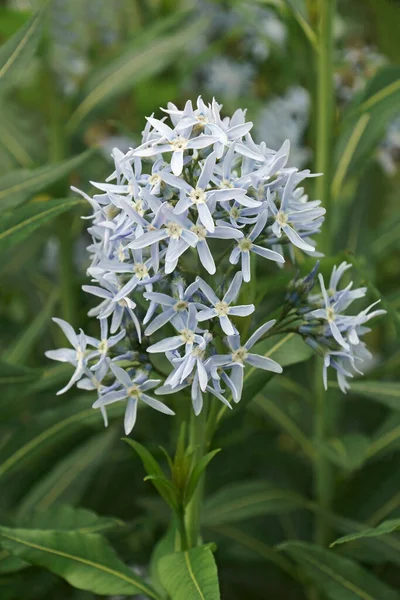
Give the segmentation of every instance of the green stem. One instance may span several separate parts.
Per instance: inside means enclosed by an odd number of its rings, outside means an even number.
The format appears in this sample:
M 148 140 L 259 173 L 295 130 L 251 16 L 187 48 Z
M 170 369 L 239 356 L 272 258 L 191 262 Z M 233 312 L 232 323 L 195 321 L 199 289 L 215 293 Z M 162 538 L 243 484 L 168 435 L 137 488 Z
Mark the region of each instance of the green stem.
M 199 482 L 192 498 L 186 509 L 186 529 L 188 536 L 189 547 L 194 547 L 198 545 L 201 533 L 201 516 L 204 493 L 205 477 L 203 474 Z M 189 444 L 194 454 L 193 458 L 195 465 L 203 457 L 206 451 L 207 418 L 208 412 L 208 397 L 205 395 L 203 408 L 200 414 L 197 416 L 191 411 L 189 431 Z
M 317 61 L 317 102 L 316 160 L 316 171 L 324 174 L 316 180 L 316 195 L 322 202 L 327 211 L 327 234 L 324 238 L 327 252 L 332 242 L 333 229 L 332 225 L 333 219 L 331 200 L 332 135 L 334 120 L 334 49 L 333 28 L 336 0 L 319 0 L 318 48 Z
M 332 503 L 333 485 L 333 478 L 332 467 L 329 461 L 319 449 L 326 441 L 329 435 L 328 425 L 330 421 L 327 408 L 327 394 L 323 388 L 321 373 L 322 367 L 322 359 L 318 357 L 315 362 L 316 363 L 315 384 L 315 439 L 317 447 L 317 452 L 315 462 L 315 492 L 318 505 L 323 511 L 330 511 Z M 316 514 L 316 522 L 315 539 L 316 543 L 322 546 L 328 546 L 330 539 L 330 528 L 323 514 Z
M 63 318 L 72 325 L 76 326 L 77 302 L 75 279 L 75 269 L 73 259 L 73 243 L 74 239 L 72 233 L 73 215 L 67 213 L 58 219 L 56 228 L 59 244 L 59 282 L 61 294 L 61 310 Z M 64 127 L 64 106 L 63 99 L 56 86 L 49 66 L 46 75 L 46 83 L 49 106 L 50 124 L 50 136 L 49 163 L 56 163 L 64 159 L 67 154 L 67 145 Z M 65 197 L 69 190 L 63 185 L 58 185 L 56 191 L 58 197 Z M 51 51 L 50 44 L 47 52 Z
M 185 520 L 185 510 L 183 507 L 180 512 L 177 516 L 178 528 L 179 533 L 180 545 L 179 551 L 184 551 L 189 548 L 189 544 Z

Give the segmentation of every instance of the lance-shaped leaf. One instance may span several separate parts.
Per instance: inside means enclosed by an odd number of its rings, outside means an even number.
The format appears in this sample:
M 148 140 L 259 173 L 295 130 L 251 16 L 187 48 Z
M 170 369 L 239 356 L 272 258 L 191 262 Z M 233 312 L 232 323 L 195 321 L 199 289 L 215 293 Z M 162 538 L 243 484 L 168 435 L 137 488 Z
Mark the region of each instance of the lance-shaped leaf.
M 350 472 L 361 467 L 367 459 L 370 443 L 369 437 L 362 434 L 348 434 L 340 437 L 328 439 L 323 443 L 317 444 L 317 450 L 329 459 L 335 465 Z
M 0 252 L 4 252 L 6 249 L 23 241 L 34 231 L 56 217 L 84 203 L 81 200 L 69 198 L 44 202 L 33 202 L 12 211 L 6 212 L 2 217 L 0 228 Z
M 308 360 L 313 354 L 312 349 L 303 341 L 301 337 L 293 333 L 274 336 L 261 343 L 254 346 L 253 352 L 274 360 L 284 367 Z M 244 376 L 244 388 L 246 392 L 241 402 L 242 404 L 250 401 L 255 395 L 261 391 L 274 375 L 274 373 L 253 367 L 246 368 Z
M 344 536 L 334 541 L 330 546 L 332 547 L 336 545 L 346 543 L 365 538 L 376 537 L 389 534 L 394 532 L 400 530 L 400 519 L 392 519 L 383 522 L 375 528 L 367 528 L 363 531 L 356 533 Z
M 0 386 L 8 386 L 6 387 L 17 385 L 24 386 L 28 383 L 38 380 L 40 377 L 41 373 L 40 369 L 33 369 L 16 365 L 10 364 L 6 362 L 0 362 Z
M 42 9 L 27 22 L 16 34 L 0 47 L 0 89 L 2 93 L 16 83 L 23 70 L 29 68 L 33 56 L 40 40 L 44 9 Z
M 293 14 L 311 45 L 312 45 L 315 51 L 318 52 L 318 41 L 317 36 L 310 23 L 308 17 L 307 13 L 307 9 L 305 0 L 284 0 L 285 3 L 289 8 Z
M 77 434 L 76 432 L 89 425 L 94 425 L 99 428 L 103 427 L 103 421 L 101 415 L 90 407 L 87 396 L 71 403 L 67 406 L 42 413 L 40 424 L 36 426 L 31 425 L 24 431 L 20 431 L 10 439 L 9 443 L 5 443 L 0 449 L 0 479 L 25 468 L 31 467 L 35 460 L 43 460 L 51 454 L 54 447 L 69 436 Z M 125 408 L 116 406 L 115 408 L 111 407 L 108 413 L 110 419 L 121 416 Z
M 396 410 L 400 410 L 400 383 L 395 381 L 391 382 L 381 381 L 371 381 L 362 379 L 364 380 L 352 382 L 350 393 L 360 395 L 369 398 Z
M 185 496 L 185 505 L 189 502 L 193 495 L 195 491 L 201 477 L 205 471 L 208 465 L 211 461 L 220 451 L 220 449 L 215 449 L 202 457 L 194 466 L 189 476 Z
M 17 524 L 18 528 L 28 529 L 53 530 L 79 531 L 83 533 L 98 533 L 111 530 L 121 526 L 124 523 L 118 519 L 111 517 L 102 517 L 90 510 L 71 506 L 66 504 L 58 504 L 45 510 L 36 510 L 32 513 L 17 520 Z
M 282 404 L 280 395 L 274 398 L 272 393 L 271 397 L 267 397 L 265 393 L 256 396 L 252 405 L 256 414 L 264 414 L 274 421 L 278 426 L 295 440 L 302 449 L 305 455 L 311 459 L 314 459 L 316 455 L 316 450 L 312 442 L 305 434 Z
M 382 138 L 389 122 L 397 114 L 400 100 L 400 67 L 394 66 L 386 66 L 379 70 L 377 74 L 369 81 L 361 94 L 357 96 L 354 102 L 349 108 L 342 127 L 342 131 L 339 137 L 336 149 L 336 169 L 332 184 L 332 192 L 334 196 L 338 196 L 341 190 L 346 176 L 357 168 L 363 166 L 365 160 L 374 149 Z
M 102 432 L 96 436 L 91 437 L 68 453 L 41 477 L 37 479 L 32 487 L 24 497 L 18 509 L 18 516 L 29 514 L 34 509 L 47 512 L 57 502 L 78 503 L 111 446 L 116 432 L 111 430 L 107 433 Z M 46 527 L 55 529 L 59 527 Z
M 43 567 L 63 578 L 74 587 L 101 595 L 130 595 L 142 594 L 153 600 L 159 600 L 158 594 L 118 558 L 114 550 L 101 535 L 76 531 L 53 531 L 23 529 L 0 527 L 0 543 L 7 551 L 33 565 Z
M 73 133 L 85 119 L 105 103 L 130 89 L 140 80 L 151 76 L 163 69 L 172 62 L 179 52 L 183 51 L 188 42 L 198 35 L 202 28 L 203 21 L 189 24 L 182 24 L 182 13 L 177 13 L 172 20 L 167 18 L 165 23 L 158 23 L 152 28 L 144 32 L 136 43 L 130 44 L 127 50 L 106 66 L 95 72 L 87 82 L 84 88 L 81 101 L 73 113 L 67 125 L 69 131 Z
M 178 491 L 171 482 L 165 475 L 162 469 L 156 460 L 148 450 L 144 446 L 137 442 L 127 438 L 123 438 L 135 451 L 138 455 L 147 474 L 146 480 L 151 481 L 161 496 L 172 509 L 176 511 L 178 510 Z
M 322 548 L 316 545 L 303 542 L 287 542 L 280 545 L 280 548 L 286 552 L 300 566 L 302 570 L 325 596 L 331 600 L 398 600 L 399 596 L 395 591 L 376 577 L 353 561 L 337 555 L 333 551 Z
M 70 172 L 84 164 L 93 153 L 91 149 L 81 154 L 56 164 L 49 165 L 32 170 L 20 169 L 12 171 L 0 177 L 0 209 L 1 211 L 13 208 L 23 203 L 38 192 L 47 188 L 56 182 L 66 177 Z
M 379 458 L 388 453 L 392 452 L 400 447 L 400 414 L 396 412 L 387 418 L 372 438 L 372 441 L 368 450 L 368 458 Z
M 161 582 L 167 591 L 172 600 L 220 600 L 220 595 L 217 568 L 211 549 L 206 545 L 183 552 L 166 555 L 159 560 L 158 571 Z
M 60 293 L 58 289 L 54 289 L 47 299 L 42 309 L 39 311 L 31 322 L 24 330 L 13 342 L 11 346 L 4 353 L 4 357 L 9 364 L 17 364 L 24 361 L 34 347 L 37 341 L 40 337 L 43 331 L 48 329 L 49 322 L 54 312 L 55 305 L 59 298 Z
M 267 481 L 254 481 L 237 483 L 226 486 L 207 499 L 203 513 L 203 524 L 210 527 L 221 524 L 240 521 L 262 515 L 287 513 L 297 509 L 304 504 L 304 499 L 298 494 L 290 490 L 280 489 L 274 484 Z
M 31 514 L 16 520 L 16 525 L 20 528 L 27 529 L 80 531 L 84 533 L 97 533 L 111 530 L 121 526 L 122 522 L 117 519 L 110 517 L 102 517 L 93 512 L 86 509 L 77 508 L 67 505 L 59 504 L 47 510 L 41 511 L 36 511 Z M 9 551 L 0 548 L 0 573 L 8 573 L 17 571 L 30 566 L 28 563 L 13 555 Z

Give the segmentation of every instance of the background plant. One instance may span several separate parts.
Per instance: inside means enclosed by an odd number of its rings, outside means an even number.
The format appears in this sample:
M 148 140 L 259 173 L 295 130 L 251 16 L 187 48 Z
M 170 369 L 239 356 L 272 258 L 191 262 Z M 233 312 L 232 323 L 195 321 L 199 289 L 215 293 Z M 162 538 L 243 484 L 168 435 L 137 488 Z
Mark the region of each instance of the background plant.
M 91 540 L 92 531 L 102 531 L 111 540 L 97 550 L 112 570 L 123 569 L 107 545 L 116 548 L 118 556 L 145 576 L 164 578 L 172 566 L 157 560 L 174 546 L 167 532 L 169 513 L 144 477 L 139 461 L 133 462 L 130 448 L 121 443 L 121 409 L 110 411 L 110 428 L 105 434 L 100 416 L 91 409 L 87 393 L 73 393 L 58 400 L 54 393 L 68 380 L 68 366 L 49 366 L 43 351 L 64 344 L 48 323 L 54 313 L 95 335 L 85 317 L 91 303 L 79 289 L 85 280 L 85 204 L 69 193 L 69 184 L 88 190 L 88 180 L 102 181 L 112 168 L 107 162 L 112 147 L 138 144 L 144 117 L 172 100 L 180 106 L 187 97 L 218 91 L 205 86 L 218 64 L 245 83 L 234 95 L 217 93 L 227 114 L 242 105 L 257 126 L 277 97 L 284 94 L 289 114 L 278 117 L 291 140 L 297 140 L 302 157 L 327 174 L 309 194 L 321 198 L 328 211 L 327 226 L 320 238 L 327 257 L 320 264 L 325 277 L 344 259 L 352 263 L 356 284 L 369 286 L 371 302 L 380 297 L 389 316 L 378 323 L 368 341 L 376 356 L 366 377 L 352 383 L 352 391 L 344 399 L 333 381 L 326 396 L 321 390 L 320 370 L 293 334 L 286 334 L 270 355 L 285 368 L 284 375 L 248 389 L 248 401 L 219 424 L 212 449 L 224 448 L 208 466 L 202 529 L 204 542 L 215 541 L 221 597 L 237 598 L 290 597 L 386 597 L 397 597 L 396 522 L 329 550 L 321 548 L 339 536 L 356 533 L 398 516 L 398 314 L 398 225 L 396 202 L 398 144 L 394 135 L 399 92 L 397 4 L 388 0 L 379 3 L 288 3 L 180 4 L 164 2 L 146 3 L 124 2 L 112 16 L 104 12 L 105 29 L 92 16 L 82 19 L 83 3 L 70 3 L 70 17 L 60 16 L 55 1 L 30 21 L 35 5 L 21 12 L 16 5 L 1 7 L 1 34 L 5 42 L 0 53 L 1 118 L 0 201 L 3 213 L 0 236 L 2 257 L 2 371 L 0 472 L 2 524 L 9 537 L 24 535 L 36 544 L 50 543 L 53 535 L 75 537 L 78 549 Z M 75 589 L 86 575 L 78 571 L 68 583 L 40 567 L 56 568 L 26 553 L 22 557 L 11 539 L 3 540 L 1 568 L 2 593 L 8 598 L 89 597 L 100 593 L 132 595 L 138 590 L 95 577 L 100 586 L 84 592 Z M 174 454 L 179 431 L 148 411 L 134 434 L 165 468 L 167 462 L 159 446 Z M 263 272 L 255 281 L 253 301 L 266 316 L 282 305 L 282 294 L 297 271 L 287 268 L 272 277 Z M 278 21 L 281 35 L 261 35 L 268 52 L 255 52 L 248 44 L 260 36 L 252 34 L 268 9 L 267 23 Z M 336 106 L 325 101 L 345 77 L 346 97 L 338 89 Z M 298 255 L 301 276 L 306 276 L 315 262 Z M 346 61 L 346 47 L 358 47 L 362 61 Z M 289 90 L 300 85 L 307 92 L 308 105 Z M 329 48 L 334 12 L 337 36 Z M 67 48 L 66 71 L 58 56 Z M 366 84 L 351 86 L 352 79 L 362 80 L 365 72 Z M 246 72 L 235 69 L 242 62 L 248 65 Z M 365 54 L 365 46 L 372 50 L 372 62 Z M 315 536 L 321 547 L 310 546 Z M 80 58 L 75 64 L 68 52 Z M 276 131 L 272 143 L 278 150 Z

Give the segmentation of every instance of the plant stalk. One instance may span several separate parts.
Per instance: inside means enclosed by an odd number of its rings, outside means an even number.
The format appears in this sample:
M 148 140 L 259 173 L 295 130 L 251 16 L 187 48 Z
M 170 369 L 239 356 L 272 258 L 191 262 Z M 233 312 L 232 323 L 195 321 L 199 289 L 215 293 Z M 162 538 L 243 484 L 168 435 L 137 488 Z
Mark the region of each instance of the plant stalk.
M 331 510 L 333 491 L 333 476 L 332 467 L 329 461 L 321 451 L 321 447 L 326 441 L 330 433 L 328 425 L 330 421 L 328 412 L 327 399 L 327 394 L 323 387 L 321 372 L 322 368 L 322 359 L 317 357 L 315 363 L 316 370 L 315 375 L 315 440 L 317 447 L 317 451 L 315 461 L 315 493 L 318 505 L 322 512 L 316 514 L 315 533 L 315 539 L 316 543 L 324 547 L 328 546 L 330 539 L 330 527 L 323 513 Z
M 321 200 L 327 211 L 326 225 L 327 229 L 324 240 L 327 253 L 332 245 L 333 227 L 333 220 L 331 196 L 332 162 L 332 143 L 333 137 L 332 132 L 334 124 L 334 41 L 333 30 L 336 0 L 318 0 L 319 11 L 318 28 L 317 79 L 317 90 L 316 107 L 317 111 L 316 136 L 316 147 L 315 151 L 316 161 L 316 172 L 324 174 L 316 179 L 316 197 Z
M 179 542 L 180 544 L 179 551 L 183 552 L 189 548 L 189 544 L 188 537 L 186 529 L 185 516 L 185 510 L 182 508 L 177 518 L 179 535 Z
M 73 259 L 73 237 L 72 233 L 73 215 L 66 214 L 60 216 L 57 220 L 56 230 L 59 244 L 59 278 L 61 311 L 63 319 L 69 322 L 72 326 L 76 326 L 77 302 L 75 279 L 75 269 Z M 63 99 L 53 79 L 49 64 L 46 75 L 47 91 L 49 100 L 50 134 L 49 163 L 56 163 L 62 161 L 67 153 L 67 145 L 64 124 L 64 106 Z M 65 197 L 69 190 L 62 184 L 58 184 L 55 191 L 58 197 Z M 51 52 L 50 43 L 46 51 Z
M 199 482 L 191 500 L 186 509 L 186 528 L 188 539 L 189 547 L 196 547 L 199 543 L 201 535 L 201 518 L 204 495 L 205 479 L 204 473 Z M 194 453 L 193 456 L 194 464 L 198 464 L 199 460 L 203 457 L 206 452 L 206 446 L 208 406 L 208 396 L 204 395 L 204 404 L 201 413 L 197 416 L 191 410 L 189 430 L 189 445 Z

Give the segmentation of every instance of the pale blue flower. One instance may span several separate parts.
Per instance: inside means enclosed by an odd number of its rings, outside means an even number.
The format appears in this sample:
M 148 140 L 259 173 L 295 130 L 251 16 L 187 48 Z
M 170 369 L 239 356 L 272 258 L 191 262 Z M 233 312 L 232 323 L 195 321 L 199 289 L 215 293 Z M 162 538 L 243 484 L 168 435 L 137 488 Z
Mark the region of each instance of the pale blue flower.
M 191 350 L 182 357 L 177 357 L 174 361 L 175 368 L 167 378 L 164 384 L 174 388 L 182 384 L 187 378 L 191 377 L 194 379 L 198 378 L 198 383 L 202 391 L 205 392 L 208 384 L 209 376 L 206 366 L 207 359 L 206 356 L 206 351 L 207 345 L 212 341 L 212 336 L 207 332 L 201 337 L 201 341 L 193 346 Z
M 121 325 L 124 315 L 129 316 L 135 326 L 139 340 L 141 340 L 141 330 L 139 321 L 135 313 L 136 304 L 126 295 L 121 298 L 117 299 L 121 288 L 115 274 L 111 274 L 104 278 L 100 279 L 100 286 L 86 285 L 81 287 L 84 291 L 102 299 L 101 304 L 90 310 L 88 316 L 97 316 L 102 319 L 112 316 L 110 332 L 115 333 Z
M 199 279 L 195 279 L 197 280 L 191 284 L 184 290 L 182 285 L 176 286 L 177 290 L 177 297 L 157 292 L 145 292 L 144 297 L 149 300 L 157 306 L 162 306 L 163 312 L 155 317 L 145 331 L 145 335 L 149 336 L 169 322 L 174 323 L 175 317 L 178 315 L 186 314 L 191 304 L 193 296 L 197 291 L 199 287 Z M 148 319 L 144 319 L 144 323 L 148 322 Z
M 237 264 L 240 258 L 244 282 L 249 282 L 251 278 L 250 259 L 250 253 L 253 252 L 256 254 L 273 261 L 280 263 L 284 263 L 285 261 L 282 255 L 272 250 L 263 247 L 254 243 L 257 237 L 264 231 L 268 218 L 268 211 L 266 208 L 258 217 L 256 224 L 247 237 L 243 237 L 232 251 L 229 259 L 232 264 Z
M 74 349 L 70 349 L 64 348 L 56 350 L 52 350 L 45 352 L 46 357 L 55 360 L 62 362 L 68 362 L 74 366 L 75 370 L 70 380 L 67 385 L 57 392 L 57 396 L 68 391 L 87 371 L 88 360 L 95 354 L 87 349 L 87 345 L 92 343 L 92 339 L 87 337 L 82 330 L 77 335 L 69 323 L 62 319 L 56 318 L 51 319 L 60 326 L 63 332 Z
M 101 335 L 101 339 L 90 338 L 90 343 L 94 346 L 95 350 L 91 355 L 91 359 L 99 358 L 98 362 L 91 366 L 91 370 L 96 371 L 101 367 L 109 354 L 109 350 L 121 341 L 126 336 L 126 330 L 122 329 L 117 335 L 108 337 L 108 320 L 105 318 L 100 319 Z
M 152 408 L 167 415 L 174 415 L 175 413 L 163 403 L 146 394 L 147 391 L 157 386 L 160 382 L 160 380 L 147 379 L 147 373 L 137 372 L 133 378 L 123 369 L 115 364 L 111 363 L 111 369 L 115 376 L 120 387 L 119 389 L 111 391 L 101 395 L 93 404 L 93 408 L 98 408 L 105 407 L 117 401 L 128 400 L 126 409 L 124 424 L 126 436 L 132 431 L 136 421 L 138 402 L 143 402 Z
M 277 198 L 279 205 L 279 209 L 275 203 L 272 194 L 268 188 L 267 193 L 267 197 L 268 205 L 274 219 L 274 223 L 272 226 L 272 233 L 279 239 L 283 232 L 294 246 L 309 252 L 314 252 L 315 248 L 304 240 L 304 234 L 311 235 L 310 226 L 312 231 L 317 227 L 315 223 L 319 219 L 326 213 L 325 209 L 317 206 L 315 201 L 312 206 L 291 202 L 298 176 L 297 172 L 293 171 L 290 175 L 285 186 L 281 197 Z
M 197 315 L 196 307 L 192 303 L 188 308 L 186 321 L 184 320 L 180 314 L 177 314 L 174 324 L 175 329 L 178 331 L 179 335 L 164 339 L 148 347 L 147 352 L 152 353 L 169 352 L 185 346 L 185 354 L 192 352 L 194 344 L 201 344 L 202 338 L 197 332 L 198 327 L 196 315 Z
M 212 135 L 201 135 L 194 138 L 190 138 L 191 128 L 184 128 L 182 132 L 173 130 L 164 122 L 148 116 L 147 120 L 160 135 L 158 142 L 149 147 L 147 142 L 145 147 L 140 147 L 134 151 L 134 155 L 143 157 L 152 156 L 166 152 L 172 152 L 171 163 L 171 169 L 174 175 L 178 176 L 182 173 L 184 152 L 191 149 L 203 149 L 213 144 L 218 139 Z
M 204 280 L 200 279 L 199 287 L 212 307 L 200 311 L 197 315 L 198 322 L 218 318 L 222 329 L 226 335 L 233 335 L 236 331 L 228 316 L 247 316 L 253 313 L 255 309 L 254 304 L 235 306 L 231 306 L 239 294 L 243 279 L 242 273 L 238 272 L 234 277 L 226 293 L 221 300 Z
M 211 358 L 214 368 L 230 368 L 230 375 L 229 380 L 225 375 L 225 381 L 232 392 L 232 397 L 236 403 L 241 399 L 243 388 L 244 366 L 247 364 L 253 367 L 258 368 L 276 373 L 282 373 L 282 367 L 275 361 L 267 357 L 248 352 L 273 326 L 276 321 L 272 320 L 264 324 L 254 332 L 244 345 L 240 345 L 240 336 L 237 334 L 230 336 L 227 339 L 231 352 L 230 354 L 221 355 L 217 355 Z

